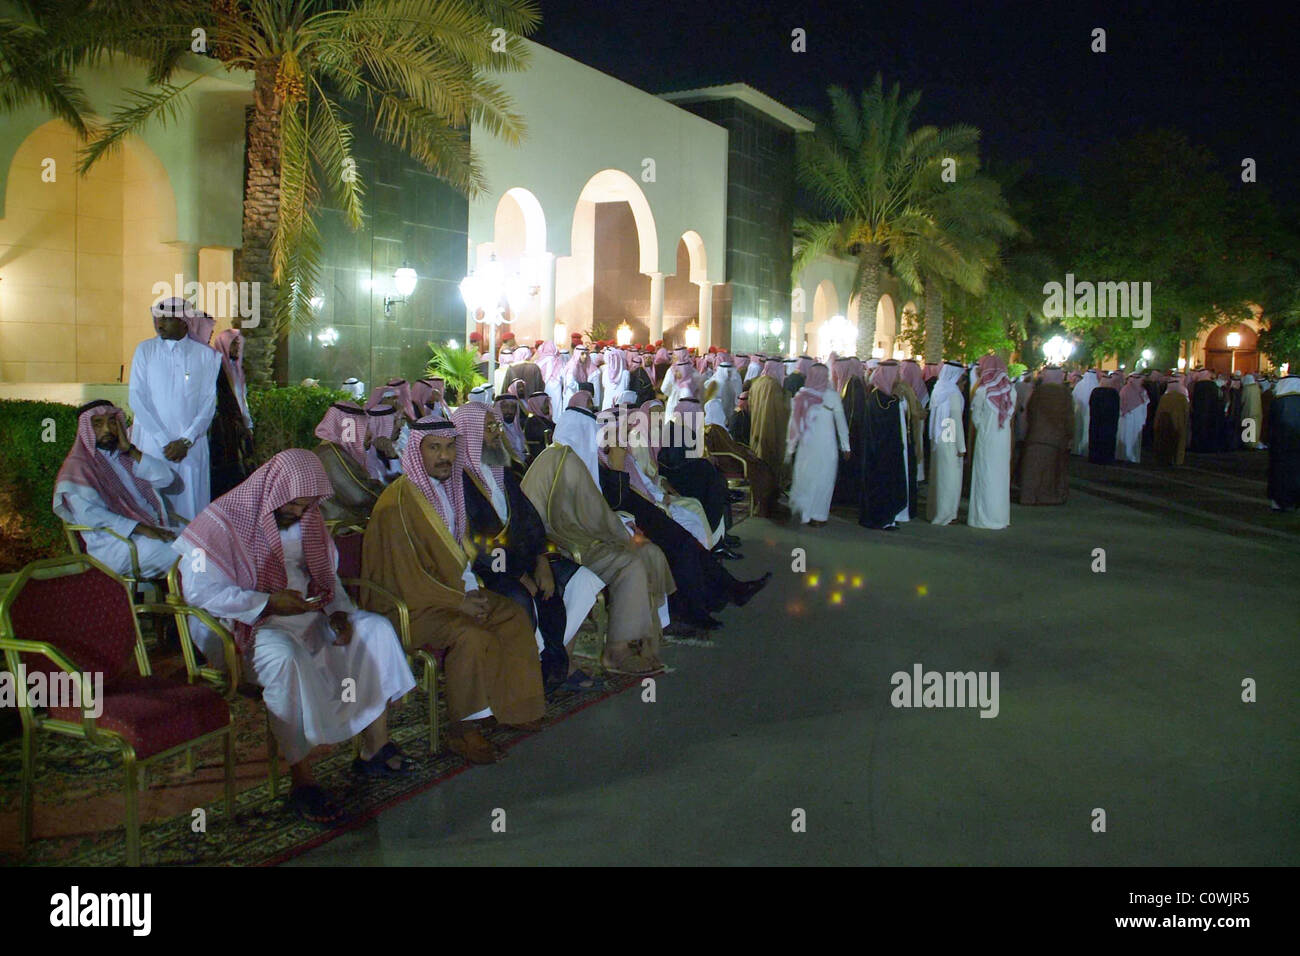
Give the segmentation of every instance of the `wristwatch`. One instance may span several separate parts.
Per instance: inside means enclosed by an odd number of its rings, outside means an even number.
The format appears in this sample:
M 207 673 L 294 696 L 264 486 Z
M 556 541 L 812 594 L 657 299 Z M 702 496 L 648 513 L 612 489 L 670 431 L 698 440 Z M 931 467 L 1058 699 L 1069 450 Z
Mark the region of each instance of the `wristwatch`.
M 192 447 L 194 443 L 192 440 L 183 438 L 179 439 L 184 443 L 187 449 Z

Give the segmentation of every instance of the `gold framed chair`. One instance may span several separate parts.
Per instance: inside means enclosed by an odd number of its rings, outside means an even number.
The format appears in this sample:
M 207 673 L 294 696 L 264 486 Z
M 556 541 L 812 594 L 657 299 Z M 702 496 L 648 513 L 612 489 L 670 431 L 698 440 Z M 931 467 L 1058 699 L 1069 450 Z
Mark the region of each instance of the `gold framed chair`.
M 728 491 L 740 491 L 744 494 L 745 514 L 746 518 L 755 516 L 756 508 L 752 488 L 749 482 L 748 473 L 748 462 L 742 457 L 726 451 L 708 452 L 708 459 L 723 458 L 738 464 L 740 476 L 736 476 L 734 470 L 718 468 L 726 476 Z
M 85 554 L 31 562 L 19 573 L 0 600 L 0 645 L 7 667 L 17 680 L 30 671 L 45 673 L 49 687 L 57 685 L 73 692 L 57 706 L 51 701 L 43 714 L 23 694 L 19 702 L 22 737 L 20 840 L 25 853 L 33 830 L 33 794 L 37 735 L 43 731 L 80 739 L 96 750 L 116 751 L 123 759 L 127 865 L 140 865 L 138 791 L 150 765 L 183 753 L 192 772 L 194 748 L 219 739 L 224 747 L 224 802 L 227 818 L 234 818 L 234 749 L 228 700 L 208 687 L 154 677 L 140 630 L 130 582 Z M 86 680 L 95 683 L 95 675 L 102 675 L 103 695 L 97 701 Z M 137 675 L 127 674 L 133 655 Z

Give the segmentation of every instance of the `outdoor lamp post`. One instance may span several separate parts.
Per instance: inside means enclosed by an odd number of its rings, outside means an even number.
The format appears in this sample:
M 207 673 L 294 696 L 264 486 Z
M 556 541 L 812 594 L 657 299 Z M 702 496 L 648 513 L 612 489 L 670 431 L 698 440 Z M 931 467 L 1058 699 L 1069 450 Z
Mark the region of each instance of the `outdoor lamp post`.
M 1043 353 L 1049 364 L 1060 365 L 1064 363 L 1073 351 L 1074 347 L 1073 343 L 1058 335 L 1045 342 L 1043 346 Z
M 1227 344 L 1231 352 L 1231 373 L 1235 373 L 1235 352 L 1241 343 L 1241 336 L 1238 332 L 1234 331 L 1227 334 L 1226 339 Z
M 502 302 L 512 292 L 518 295 L 518 288 L 508 288 L 503 268 L 493 254 L 477 276 L 472 272 L 461 281 L 459 288 L 466 305 L 476 315 L 476 320 L 487 324 L 489 333 L 489 370 L 488 375 L 489 389 L 495 379 L 497 344 L 497 330 L 500 325 L 509 323 Z

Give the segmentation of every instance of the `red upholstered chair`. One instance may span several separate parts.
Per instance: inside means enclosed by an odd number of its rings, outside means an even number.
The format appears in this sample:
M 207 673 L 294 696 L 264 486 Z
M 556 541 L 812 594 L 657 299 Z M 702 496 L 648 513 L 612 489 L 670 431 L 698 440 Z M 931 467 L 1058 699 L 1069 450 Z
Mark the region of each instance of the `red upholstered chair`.
M 233 818 L 234 758 L 228 702 L 211 688 L 152 676 L 128 582 L 89 556 L 77 555 L 31 563 L 19 573 L 0 602 L 0 644 L 8 669 L 26 688 L 25 676 L 42 673 L 52 694 L 56 686 L 63 692 L 42 715 L 39 701 L 28 701 L 24 693 L 18 702 L 23 731 L 20 830 L 24 850 L 31 836 L 37 732 L 44 731 L 83 739 L 94 749 L 116 751 L 122 755 L 125 774 L 126 859 L 129 866 L 140 865 L 140 843 L 137 790 L 148 765 L 184 752 L 191 760 L 194 747 L 220 739 L 224 748 L 226 813 Z M 103 698 L 94 700 L 96 675 L 103 675 Z
M 333 538 L 338 554 L 338 574 L 353 600 L 357 602 L 362 588 L 381 595 L 394 605 L 398 618 L 398 632 L 410 666 L 419 676 L 427 698 L 430 754 L 438 753 L 440 732 L 437 708 L 437 673 L 446 656 L 446 649 L 412 646 L 409 608 L 402 599 L 390 591 L 361 577 L 364 534 L 350 530 Z

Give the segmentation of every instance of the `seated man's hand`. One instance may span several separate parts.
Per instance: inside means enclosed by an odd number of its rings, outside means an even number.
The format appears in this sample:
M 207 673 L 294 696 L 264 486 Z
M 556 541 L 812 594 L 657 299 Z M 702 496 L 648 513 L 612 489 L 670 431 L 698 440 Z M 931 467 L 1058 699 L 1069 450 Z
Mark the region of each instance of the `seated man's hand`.
M 475 590 L 466 593 L 459 609 L 462 613 L 474 619 L 478 624 L 486 620 L 488 613 L 488 600 L 486 594 L 480 590 Z
M 373 439 L 373 446 L 380 456 L 391 459 L 397 459 L 399 455 L 391 438 L 384 436 L 380 436 Z
M 138 524 L 134 532 L 144 537 L 164 542 L 172 542 L 176 537 L 176 533 L 165 528 Z
M 337 646 L 348 646 L 353 636 L 352 622 L 348 613 L 341 611 L 330 614 L 329 623 L 336 636 L 334 643 Z
M 321 609 L 319 602 L 308 602 L 300 591 L 286 589 L 271 593 L 265 608 L 265 614 L 289 616 Z
M 187 455 L 189 447 L 184 440 L 178 439 L 169 443 L 164 447 L 163 452 L 165 457 L 168 461 L 177 462 L 182 461 Z

